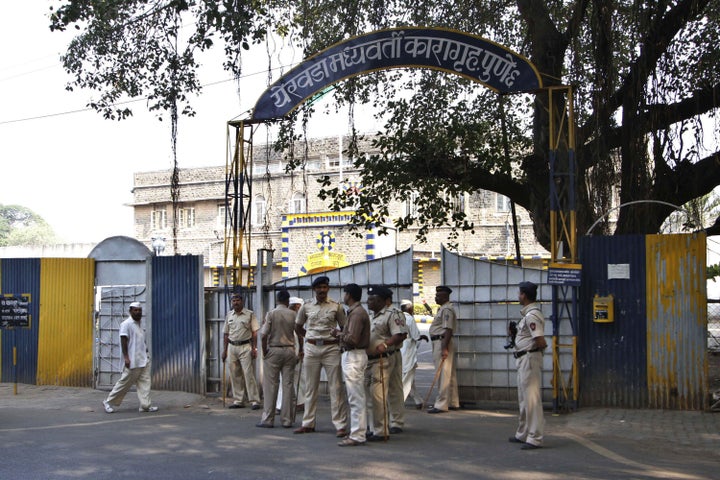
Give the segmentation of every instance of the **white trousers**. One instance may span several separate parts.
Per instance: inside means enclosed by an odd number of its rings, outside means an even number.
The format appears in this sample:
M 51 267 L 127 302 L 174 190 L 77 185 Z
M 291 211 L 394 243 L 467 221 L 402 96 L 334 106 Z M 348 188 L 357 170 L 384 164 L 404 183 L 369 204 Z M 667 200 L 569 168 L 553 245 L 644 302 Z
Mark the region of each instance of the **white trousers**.
M 135 384 L 141 409 L 148 409 L 151 405 L 150 391 L 151 387 L 151 364 L 149 358 L 145 367 L 129 369 L 125 366 L 122 372 L 121 377 L 116 383 L 106 400 L 109 404 L 116 407 L 120 405 L 129 389 Z
M 543 441 L 544 419 L 541 393 L 542 369 L 543 357 L 542 352 L 532 352 L 525 355 L 516 360 L 519 410 L 519 420 L 518 427 L 515 437 L 520 440 L 533 445 L 541 446 Z
M 342 356 L 342 365 L 347 393 L 350 412 L 350 431 L 349 438 L 362 443 L 366 440 L 367 418 L 366 397 L 364 379 L 368 360 L 365 350 L 361 349 L 356 349 L 345 352 Z
M 405 372 L 404 372 L 402 377 L 403 391 L 403 398 L 406 399 L 410 397 L 416 405 L 421 405 L 423 402 L 423 398 L 417 393 L 415 383 L 415 378 L 416 374 L 417 364 Z

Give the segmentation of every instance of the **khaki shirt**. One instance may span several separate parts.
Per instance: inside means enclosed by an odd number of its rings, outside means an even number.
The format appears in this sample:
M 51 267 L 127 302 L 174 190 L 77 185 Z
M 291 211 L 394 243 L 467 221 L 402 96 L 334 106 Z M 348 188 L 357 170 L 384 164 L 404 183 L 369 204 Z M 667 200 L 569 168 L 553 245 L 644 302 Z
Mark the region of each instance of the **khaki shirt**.
M 532 303 L 521 308 L 521 314 L 523 317 L 516 327 L 518 331 L 515 339 L 516 347 L 516 351 L 526 351 L 534 348 L 533 338 L 541 336 L 544 336 L 544 316 L 540 308 L 540 303 Z
M 349 309 L 347 313 L 347 325 L 339 337 L 341 345 L 347 349 L 367 349 L 369 344 L 371 327 L 368 313 L 359 303 L 355 303 Z
M 447 302 L 439 308 L 430 326 L 428 331 L 431 336 L 442 335 L 445 333 L 445 329 L 451 329 L 454 333 L 457 328 L 457 314 L 451 302 Z
M 223 334 L 227 334 L 230 341 L 237 342 L 252 339 L 252 333 L 259 331 L 259 325 L 254 313 L 250 310 L 244 308 L 238 315 L 234 310 L 229 313 L 224 324 Z
M 330 299 L 322 303 L 318 303 L 315 298 L 305 304 L 298 310 L 295 322 L 299 326 L 304 326 L 306 332 L 304 336 L 306 339 L 315 340 L 334 340 L 331 331 L 337 327 L 345 327 L 346 323 L 346 315 L 344 310 L 340 304 Z
M 294 347 L 294 334 L 295 318 L 296 312 L 284 305 L 279 305 L 274 309 L 267 313 L 265 321 L 262 326 L 260 332 L 263 337 L 267 339 L 267 347 Z
M 377 355 L 377 347 L 387 339 L 395 335 L 404 333 L 404 319 L 397 315 L 386 307 L 376 313 L 372 312 L 371 323 L 370 344 L 367 350 L 367 355 Z

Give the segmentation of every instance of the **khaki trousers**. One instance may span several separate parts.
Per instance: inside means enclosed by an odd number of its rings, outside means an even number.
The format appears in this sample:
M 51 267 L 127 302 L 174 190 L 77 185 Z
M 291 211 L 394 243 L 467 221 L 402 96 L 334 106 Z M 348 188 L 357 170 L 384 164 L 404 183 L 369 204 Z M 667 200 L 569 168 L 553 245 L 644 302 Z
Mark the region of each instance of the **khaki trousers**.
M 544 419 L 541 394 L 542 368 L 543 357 L 542 352 L 532 352 L 525 355 L 516 360 L 517 368 L 518 401 L 519 405 L 519 422 L 515 437 L 520 440 L 533 445 L 541 446 L 543 441 Z
M 148 409 L 151 405 L 150 391 L 151 387 L 151 364 L 149 358 L 145 367 L 135 368 L 131 369 L 124 367 L 120 378 L 111 391 L 106 400 L 109 404 L 116 407 L 120 405 L 126 394 L 134 384 L 136 386 L 137 394 L 141 409 Z
M 228 345 L 228 356 L 230 372 L 230 377 L 233 393 L 234 404 L 239 405 L 244 405 L 248 400 L 253 404 L 260 404 L 260 397 L 255 376 L 254 360 L 251 353 L 253 349 L 249 343 L 244 345 Z
M 297 358 L 293 347 L 268 347 L 268 355 L 264 359 L 263 391 L 264 395 L 264 407 L 261 422 L 272 425 L 274 424 L 276 401 L 278 394 L 281 373 L 282 375 L 282 386 L 281 425 L 286 426 L 291 426 L 293 422 L 293 416 L 295 404 L 294 379 L 295 366 Z
M 376 436 L 387 436 L 389 433 L 387 405 L 388 398 L 389 372 L 393 368 L 393 364 L 397 361 L 398 354 L 397 353 L 384 358 L 369 360 L 366 370 L 366 377 L 365 382 L 368 394 L 368 402 L 372 402 L 369 408 L 372 426 L 371 429 Z M 381 360 L 382 362 L 382 372 L 381 369 Z
M 396 357 L 389 372 L 388 397 L 388 405 L 390 417 L 390 426 L 403 428 L 404 424 L 405 413 L 404 403 L 405 397 L 403 391 L 402 368 L 402 356 L 400 352 L 397 352 L 391 356 Z
M 336 430 L 347 429 L 348 409 L 345 387 L 342 382 L 341 356 L 338 344 L 318 346 L 305 342 L 304 348 L 303 371 L 305 382 L 305 406 L 302 424 L 303 427 L 316 428 L 316 416 L 321 370 L 324 369 L 327 377 L 327 386 L 330 394 L 332 422 Z
M 448 407 L 459 408 L 459 399 L 456 372 L 456 368 L 454 362 L 454 341 L 450 341 L 448 356 L 443 363 L 442 360 L 442 340 L 438 339 L 433 341 L 433 359 L 436 372 L 442 363 L 442 370 L 438 382 L 438 392 L 433 407 L 439 410 L 447 411 Z

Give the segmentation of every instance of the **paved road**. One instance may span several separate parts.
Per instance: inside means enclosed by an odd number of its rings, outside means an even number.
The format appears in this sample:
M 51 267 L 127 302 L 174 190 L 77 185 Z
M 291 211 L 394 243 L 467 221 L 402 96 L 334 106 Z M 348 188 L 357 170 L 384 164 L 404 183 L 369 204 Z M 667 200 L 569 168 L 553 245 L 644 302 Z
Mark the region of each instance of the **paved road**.
M 515 410 L 463 410 L 433 416 L 411 408 L 407 409 L 406 431 L 383 443 L 351 448 L 337 448 L 326 395 L 320 400 L 317 433 L 295 436 L 289 428 L 259 429 L 254 426 L 260 418 L 260 411 L 222 409 L 221 399 L 176 392 L 153 392 L 154 402 L 162 408 L 155 414 L 139 414 L 135 394 L 130 394 L 117 413 L 107 415 L 100 404 L 107 393 L 90 389 L 18 385 L 18 395 L 13 394 L 13 384 L 0 384 L 0 436 L 3 442 L 0 479 L 189 479 L 386 479 L 463 478 L 538 480 L 561 479 L 720 479 L 720 413 L 611 409 L 582 409 L 576 413 L 558 416 L 547 414 L 546 448 L 526 452 L 507 442 L 517 423 Z M 426 392 L 433 375 L 429 365 L 422 365 L 420 392 Z M 427 362 L 429 353 L 425 344 L 419 359 Z

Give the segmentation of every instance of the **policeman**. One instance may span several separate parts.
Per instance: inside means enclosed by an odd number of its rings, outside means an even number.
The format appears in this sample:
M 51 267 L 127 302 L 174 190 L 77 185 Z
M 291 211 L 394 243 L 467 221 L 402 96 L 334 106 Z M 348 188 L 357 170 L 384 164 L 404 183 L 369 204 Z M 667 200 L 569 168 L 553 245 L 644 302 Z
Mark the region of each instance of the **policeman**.
M 304 414 L 302 424 L 294 433 L 299 434 L 314 432 L 316 423 L 316 412 L 321 369 L 326 371 L 328 389 L 330 393 L 332 421 L 335 427 L 337 437 L 341 438 L 347 436 L 348 410 L 345 388 L 342 382 L 341 355 L 338 339 L 332 336 L 332 330 L 344 328 L 346 321 L 346 315 L 342 305 L 328 298 L 329 286 L 329 277 L 320 275 L 312 283 L 315 298 L 305 303 L 298 311 L 295 322 L 301 356 L 304 352 L 303 373 L 306 384 Z
M 241 293 L 234 293 L 231 298 L 232 311 L 228 315 L 225 322 L 223 333 L 224 347 L 222 355 L 223 362 L 230 356 L 230 374 L 234 401 L 228 408 L 244 408 L 245 396 L 249 397 L 252 409 L 256 410 L 261 408 L 259 402 L 260 398 L 254 371 L 254 361 L 257 356 L 257 333 L 259 326 L 255 314 L 250 310 L 244 308 L 244 300 Z
M 367 289 L 368 294 L 367 303 L 371 317 L 371 332 L 369 346 L 367 350 L 368 358 L 368 363 L 366 371 L 366 383 L 372 403 L 372 434 L 367 437 L 367 441 L 377 441 L 386 439 L 389 433 L 387 412 L 388 386 L 391 373 L 399 356 L 394 348 L 402 343 L 404 336 L 404 331 L 396 316 L 386 306 L 386 300 L 392 297 L 391 289 L 381 286 L 372 286 Z
M 436 286 L 435 302 L 440 306 L 429 328 L 430 340 L 432 341 L 433 359 L 436 371 L 440 368 L 438 391 L 434 406 L 427 412 L 433 414 L 447 412 L 448 409 L 455 410 L 459 408 L 459 399 L 456 375 L 456 367 L 454 362 L 455 346 L 452 337 L 454 332 L 457 328 L 457 313 L 449 299 L 452 290 L 446 286 Z
M 402 433 L 404 425 L 404 399 L 402 374 L 403 370 L 402 355 L 397 355 L 392 364 L 392 369 L 389 370 L 388 399 L 388 404 L 390 420 L 390 424 L 389 433 L 393 434 Z M 386 306 L 392 317 L 391 321 L 400 326 L 403 334 L 402 339 L 398 344 L 394 344 L 389 351 L 396 352 L 400 351 L 404 342 L 408 335 L 408 330 L 404 313 L 392 304 L 392 290 L 388 288 L 390 296 L 386 300 Z
M 294 375 L 297 358 L 295 352 L 295 312 L 288 307 L 290 295 L 287 290 L 280 290 L 276 295 L 277 307 L 268 313 L 261 329 L 262 343 L 265 372 L 263 378 L 264 408 L 261 420 L 256 426 L 263 428 L 270 428 L 274 427 L 275 405 L 278 393 L 280 375 L 282 372 L 282 382 L 283 400 L 281 410 L 281 423 L 283 427 L 288 428 L 292 426 L 295 406 Z
M 517 372 L 517 381 L 519 412 L 519 424 L 515 435 L 509 438 L 510 443 L 524 443 L 522 449 L 527 450 L 541 448 L 543 440 L 544 419 L 541 392 L 541 378 L 542 374 L 543 350 L 548 346 L 544 337 L 544 316 L 539 305 L 536 301 L 537 295 L 537 285 L 531 282 L 525 281 L 520 283 L 518 297 L 521 308 L 522 319 L 517 326 L 517 334 L 515 340 L 515 353 Z

